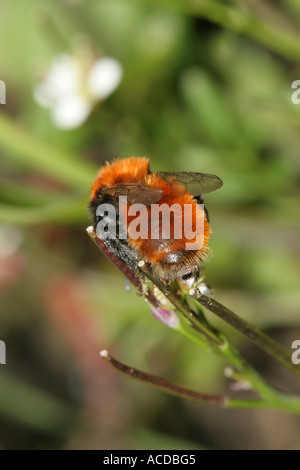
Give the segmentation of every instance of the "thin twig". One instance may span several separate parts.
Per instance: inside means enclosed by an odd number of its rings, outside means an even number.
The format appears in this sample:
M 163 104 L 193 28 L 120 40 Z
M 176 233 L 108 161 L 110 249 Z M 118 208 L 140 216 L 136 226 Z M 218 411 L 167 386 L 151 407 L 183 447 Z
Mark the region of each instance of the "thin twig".
M 169 393 L 184 398 L 204 403 L 210 404 L 225 405 L 226 401 L 226 398 L 219 396 L 208 395 L 193 391 L 152 374 L 147 373 L 126 365 L 113 358 L 106 350 L 100 351 L 100 356 L 107 362 L 117 370 L 129 377 L 156 387 Z
M 101 358 L 103 359 L 115 369 L 130 378 L 152 386 L 167 393 L 186 399 L 198 402 L 207 405 L 214 405 L 221 406 L 225 408 L 279 408 L 266 401 L 258 399 L 236 399 L 223 396 L 205 394 L 188 389 L 187 388 L 162 378 L 126 365 L 122 363 L 110 355 L 107 350 L 102 350 L 100 353 Z M 280 409 L 287 411 L 283 405 Z M 300 410 L 294 412 L 300 413 Z

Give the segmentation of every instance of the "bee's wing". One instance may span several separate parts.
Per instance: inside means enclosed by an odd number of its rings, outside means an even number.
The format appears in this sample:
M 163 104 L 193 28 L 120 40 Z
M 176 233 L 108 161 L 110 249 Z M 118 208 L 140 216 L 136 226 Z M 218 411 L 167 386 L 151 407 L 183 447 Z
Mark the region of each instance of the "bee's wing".
M 191 194 L 195 195 L 201 195 L 207 193 L 212 192 L 220 188 L 223 184 L 221 179 L 215 175 L 202 173 L 190 172 L 158 172 L 157 174 L 163 178 L 167 182 L 171 185 L 180 185 L 185 187 Z
M 153 187 L 138 183 L 118 183 L 118 184 L 101 189 L 101 194 L 111 196 L 117 200 L 120 196 L 127 196 L 127 204 L 143 204 L 147 206 L 159 202 L 163 194 L 163 190 L 157 187 Z

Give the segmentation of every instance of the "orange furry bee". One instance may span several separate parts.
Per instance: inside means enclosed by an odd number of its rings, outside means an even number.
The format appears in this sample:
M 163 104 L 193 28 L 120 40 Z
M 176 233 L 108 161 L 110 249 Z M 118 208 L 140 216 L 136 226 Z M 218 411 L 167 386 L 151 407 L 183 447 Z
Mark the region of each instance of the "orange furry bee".
M 204 208 L 202 195 L 222 187 L 222 180 L 216 176 L 202 173 L 180 172 L 163 172 L 151 173 L 149 167 L 149 158 L 131 157 L 109 163 L 100 169 L 91 190 L 89 207 L 91 211 L 95 229 L 108 213 L 104 209 L 110 205 L 115 209 L 116 213 L 114 224 L 116 229 L 105 237 L 104 242 L 108 249 L 137 274 L 139 261 L 144 261 L 149 264 L 154 275 L 165 281 L 180 280 L 186 280 L 194 276 L 198 276 L 209 253 L 208 242 L 211 233 L 207 209 Z M 183 211 L 169 213 L 169 225 L 166 236 L 163 226 L 163 208 L 176 208 Z M 136 205 L 140 211 L 141 204 L 146 209 L 140 213 L 138 224 L 131 210 Z M 141 231 L 134 235 L 131 225 L 135 228 L 143 226 L 145 236 L 141 236 Z M 184 232 L 176 233 L 177 224 L 182 227 L 183 222 L 185 226 Z M 185 207 L 189 209 L 189 220 L 185 218 Z M 200 219 L 201 223 L 201 231 L 196 224 Z M 126 203 L 118 204 L 126 196 Z M 126 237 L 121 236 L 121 230 L 125 231 Z M 153 217 L 156 208 L 158 217 Z M 103 211 L 98 212 L 99 207 L 104 207 Z

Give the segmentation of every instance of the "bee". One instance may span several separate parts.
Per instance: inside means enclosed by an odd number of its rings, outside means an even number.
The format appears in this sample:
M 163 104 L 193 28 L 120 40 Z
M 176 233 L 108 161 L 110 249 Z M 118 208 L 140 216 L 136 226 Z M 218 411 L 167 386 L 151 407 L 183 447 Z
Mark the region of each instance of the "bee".
M 105 213 L 98 210 L 99 207 L 106 207 L 109 203 L 115 210 L 116 217 L 114 221 L 116 228 L 113 236 L 109 234 L 105 237 L 104 242 L 108 249 L 134 272 L 139 273 L 138 263 L 142 261 L 147 263 L 155 276 L 166 282 L 170 282 L 174 280 L 186 280 L 199 276 L 205 262 L 208 258 L 210 253 L 208 243 L 211 233 L 208 213 L 203 202 L 202 195 L 216 190 L 222 186 L 222 180 L 215 175 L 189 172 L 150 172 L 148 158 L 140 157 L 130 157 L 123 159 L 118 159 L 111 163 L 107 163 L 100 169 L 91 189 L 89 208 L 92 214 L 94 229 L 104 219 Z M 135 220 L 135 216 L 131 214 L 131 209 L 136 205 L 146 207 L 139 219 L 139 225 L 146 225 L 146 236 L 132 235 L 131 224 Z M 162 226 L 163 217 L 161 212 L 163 208 L 170 208 L 175 207 L 183 210 L 178 213 L 169 211 L 169 224 L 167 237 Z M 185 228 L 184 232 L 179 232 L 181 236 L 175 235 L 175 229 L 178 222 L 181 227 L 184 221 Z M 188 222 L 183 212 L 188 206 L 190 216 Z M 158 216 L 154 221 L 153 215 L 156 207 Z M 126 195 L 126 203 L 119 205 Z M 196 227 L 200 219 L 201 230 Z M 120 235 L 125 229 L 126 237 Z

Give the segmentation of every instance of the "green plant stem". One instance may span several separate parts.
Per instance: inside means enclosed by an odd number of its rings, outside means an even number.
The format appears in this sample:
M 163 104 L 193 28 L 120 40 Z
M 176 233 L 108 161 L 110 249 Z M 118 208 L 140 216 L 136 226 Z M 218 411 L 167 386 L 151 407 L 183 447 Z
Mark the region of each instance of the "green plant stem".
M 265 402 L 269 403 L 271 407 L 291 411 L 300 412 L 300 400 L 280 393 L 272 387 L 243 359 L 233 345 L 230 344 L 224 335 L 218 334 L 219 342 L 214 341 L 210 343 L 211 348 L 220 356 L 227 360 L 231 364 L 244 376 L 246 381 L 250 384 L 251 389 L 257 392 L 262 397 Z M 183 305 L 175 295 L 170 293 L 169 289 L 159 280 L 154 277 L 145 263 L 141 268 L 143 273 L 150 279 L 152 283 L 158 287 L 165 296 L 166 296 L 179 312 L 183 313 Z M 185 325 L 181 322 L 183 332 L 187 331 L 189 337 L 195 336 L 199 345 L 203 346 L 203 330 L 199 328 L 197 324 L 190 322 L 191 327 L 187 330 Z M 183 315 L 189 321 L 192 315 Z M 207 326 L 202 324 L 206 329 L 210 329 Z M 180 308 L 177 307 L 179 303 Z
M 224 344 L 218 348 L 214 347 L 214 352 L 235 367 L 241 374 L 243 381 L 247 382 L 252 390 L 257 392 L 262 398 L 265 405 L 264 407 L 269 407 L 282 410 L 300 413 L 300 398 L 291 396 L 279 392 L 270 385 L 242 358 L 237 350 L 228 342 L 224 340 Z M 181 333 L 202 347 L 206 347 L 203 343 L 203 339 L 195 329 L 186 325 L 182 321 L 176 330 Z M 230 406 L 234 407 L 234 402 Z
M 291 362 L 291 355 L 289 351 L 266 334 L 250 323 L 240 317 L 217 301 L 204 295 L 197 293 L 195 299 L 204 307 L 246 336 L 255 344 L 270 355 L 276 360 L 296 375 L 300 375 L 300 369 Z
M 200 347 L 207 350 L 211 349 L 210 345 L 209 344 L 203 336 L 197 332 L 197 335 L 195 329 L 190 324 L 186 322 L 184 318 L 182 318 L 175 330 L 179 332 L 188 338 L 192 341 L 197 343 Z
M 237 399 L 228 398 L 225 408 L 230 408 L 241 409 L 239 408 L 248 409 L 258 408 L 263 409 L 275 409 L 279 411 L 288 412 L 295 414 L 300 414 L 300 408 L 299 404 L 290 405 L 289 403 L 283 403 L 279 405 L 274 406 L 272 403 L 261 400 L 257 400 Z
M 217 315 L 250 339 L 257 345 L 292 372 L 298 376 L 300 373 L 300 369 L 293 364 L 289 352 L 282 346 L 263 332 L 249 323 L 239 317 L 234 313 L 218 302 L 201 294 L 197 293 L 196 300 L 208 309 Z M 159 289 L 182 314 L 189 320 L 196 318 L 198 323 L 194 323 L 198 330 L 203 332 L 210 331 L 212 335 L 220 340 L 214 342 L 221 346 L 222 340 L 207 324 L 199 321 L 198 316 L 194 313 L 192 314 L 192 309 L 186 309 L 183 304 L 175 295 L 171 293 L 167 286 L 153 276 L 146 264 L 140 270 L 150 279 L 152 283 L 158 287 Z M 198 327 L 199 322 L 201 324 L 201 328 Z M 225 345 L 227 344 L 225 340 Z
M 158 287 L 158 288 L 165 296 L 185 318 L 199 331 L 207 337 L 209 341 L 211 341 L 216 344 L 222 345 L 222 340 L 215 331 L 202 322 L 200 320 L 197 315 L 193 311 L 186 308 L 181 302 L 171 291 L 163 282 L 153 276 L 149 268 L 146 263 L 140 267 L 142 272 L 152 283 Z

